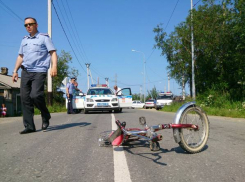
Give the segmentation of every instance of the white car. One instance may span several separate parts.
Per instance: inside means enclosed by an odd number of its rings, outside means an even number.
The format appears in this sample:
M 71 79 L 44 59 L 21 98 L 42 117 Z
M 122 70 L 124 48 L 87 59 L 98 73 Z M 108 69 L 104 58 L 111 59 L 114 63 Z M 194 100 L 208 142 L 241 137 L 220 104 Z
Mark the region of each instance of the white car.
M 85 96 L 87 96 L 83 93 L 76 92 L 75 95 L 73 95 L 72 103 L 73 107 L 73 111 L 76 113 L 80 113 L 83 109 L 84 108 L 84 104 Z M 66 110 L 67 108 L 68 101 L 66 97 L 66 99 Z
M 131 89 L 129 88 L 125 88 L 117 92 L 121 94 L 119 95 L 115 95 L 115 94 L 111 89 L 104 85 L 100 86 L 96 85 L 95 87 L 91 87 L 88 91 L 84 101 L 84 113 L 86 114 L 90 111 L 106 111 L 113 112 L 111 111 L 117 112 L 121 112 L 123 108 L 127 108 L 132 106 L 132 98 Z
M 144 108 L 146 109 L 150 108 L 154 108 L 154 100 L 152 99 L 150 99 L 146 101 L 145 104 Z
M 79 94 L 73 98 L 73 108 L 75 111 L 79 111 L 83 110 L 86 115 L 89 111 L 106 111 L 113 112 L 111 111 L 117 112 L 121 112 L 123 108 L 131 108 L 132 106 L 132 98 L 131 89 L 129 88 L 125 88 L 120 90 L 116 93 L 115 93 L 109 88 L 104 84 L 100 85 L 92 84 L 86 95 Z
M 132 109 L 137 108 L 143 108 L 145 104 L 138 100 L 134 100 L 132 103 Z
M 106 111 L 113 112 L 111 111 L 117 112 L 121 112 L 123 108 L 131 108 L 132 106 L 132 98 L 131 89 L 129 88 L 124 88 L 115 93 L 109 88 L 104 84 L 100 85 L 94 84 L 92 84 L 86 95 L 82 94 L 76 95 L 73 99 L 73 109 L 78 112 L 82 110 L 84 111 L 84 114 L 86 114 L 90 111 Z M 67 105 L 67 100 L 66 103 Z

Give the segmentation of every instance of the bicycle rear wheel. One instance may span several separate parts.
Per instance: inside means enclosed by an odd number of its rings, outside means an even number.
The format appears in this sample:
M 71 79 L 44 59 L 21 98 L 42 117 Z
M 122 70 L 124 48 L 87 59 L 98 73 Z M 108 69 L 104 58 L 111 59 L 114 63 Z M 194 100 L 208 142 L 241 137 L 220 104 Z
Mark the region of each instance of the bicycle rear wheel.
M 199 107 L 197 106 L 193 106 L 195 107 L 190 107 L 185 110 L 182 115 L 180 119 L 180 124 L 190 124 L 197 125 L 198 129 L 197 130 L 192 128 L 181 128 L 180 131 L 180 141 L 179 143 L 180 147 L 189 153 L 197 153 L 201 151 L 205 146 L 207 142 L 209 135 L 209 122 L 207 116 L 203 110 Z
M 115 131 L 111 130 L 113 131 L 105 131 L 101 133 L 100 134 L 98 141 L 100 147 L 112 146 L 111 145 L 111 141 L 110 143 L 109 138 L 113 133 Z

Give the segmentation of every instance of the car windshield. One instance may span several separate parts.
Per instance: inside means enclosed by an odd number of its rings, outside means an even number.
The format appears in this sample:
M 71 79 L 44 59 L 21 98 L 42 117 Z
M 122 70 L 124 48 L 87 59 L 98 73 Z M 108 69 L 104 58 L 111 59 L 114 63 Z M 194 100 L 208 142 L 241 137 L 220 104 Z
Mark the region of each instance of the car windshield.
M 111 90 L 107 88 L 98 88 L 94 89 L 89 89 L 87 93 L 87 95 L 112 95 L 113 94 Z
M 158 96 L 157 99 L 167 100 L 171 100 L 172 98 L 172 96 L 168 95 L 161 95 L 163 96 Z

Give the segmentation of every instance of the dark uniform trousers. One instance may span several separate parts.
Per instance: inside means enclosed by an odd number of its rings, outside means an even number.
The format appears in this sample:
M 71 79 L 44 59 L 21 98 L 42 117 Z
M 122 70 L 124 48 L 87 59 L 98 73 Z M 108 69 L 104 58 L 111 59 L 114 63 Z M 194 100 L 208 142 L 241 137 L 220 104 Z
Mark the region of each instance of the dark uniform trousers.
M 74 112 L 73 109 L 72 100 L 73 102 L 73 95 L 71 94 L 69 94 L 69 98 L 66 99 L 68 99 L 67 108 L 67 112 L 68 114 L 72 114 Z
M 48 74 L 45 72 L 27 72 L 26 70 L 22 70 L 21 75 L 21 86 L 20 90 L 21 94 L 21 98 L 23 117 L 23 122 L 25 127 L 30 129 L 35 130 L 35 126 L 33 118 L 34 114 L 34 105 L 41 111 L 42 121 L 43 123 L 47 123 L 51 117 L 46 105 L 44 94 L 44 83 Z

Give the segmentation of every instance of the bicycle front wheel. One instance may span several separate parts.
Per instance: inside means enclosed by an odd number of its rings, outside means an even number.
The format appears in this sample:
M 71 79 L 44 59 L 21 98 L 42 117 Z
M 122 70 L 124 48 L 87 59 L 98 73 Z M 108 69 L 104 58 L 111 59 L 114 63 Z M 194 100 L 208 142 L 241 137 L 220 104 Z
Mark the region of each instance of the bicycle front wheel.
M 209 135 L 209 131 L 210 127 L 209 126 L 209 122 L 207 116 L 203 110 L 199 107 L 197 106 L 193 106 L 195 107 L 190 107 L 185 110 L 182 114 L 181 118 L 180 119 L 180 124 L 190 124 L 197 125 L 199 129 L 187 128 L 181 128 L 180 131 L 180 141 L 179 143 L 180 147 L 189 153 L 197 153 L 201 151 L 205 146 L 207 142 Z

